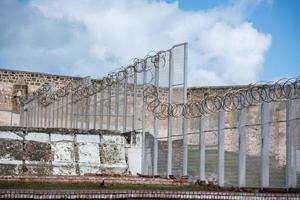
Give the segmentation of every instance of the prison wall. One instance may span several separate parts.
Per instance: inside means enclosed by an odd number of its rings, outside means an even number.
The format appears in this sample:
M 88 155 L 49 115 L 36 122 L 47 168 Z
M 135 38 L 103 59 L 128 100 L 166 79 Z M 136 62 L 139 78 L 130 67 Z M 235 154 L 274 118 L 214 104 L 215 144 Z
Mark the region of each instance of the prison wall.
M 46 83 L 53 82 L 58 88 L 64 86 L 67 82 L 71 81 L 75 81 L 81 78 L 79 77 L 75 77 L 58 75 L 42 73 L 24 71 L 4 69 L 0 69 L 0 125 L 12 125 L 14 126 L 19 125 L 19 98 L 22 96 L 26 96 L 30 94 L 36 90 L 41 86 Z

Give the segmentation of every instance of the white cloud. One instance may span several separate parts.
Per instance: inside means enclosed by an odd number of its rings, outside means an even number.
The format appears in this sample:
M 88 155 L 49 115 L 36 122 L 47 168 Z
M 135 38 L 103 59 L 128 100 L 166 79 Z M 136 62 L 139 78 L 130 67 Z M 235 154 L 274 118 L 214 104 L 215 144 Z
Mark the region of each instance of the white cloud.
M 93 0 L 78 1 L 60 0 L 45 0 L 43 1 L 31 1 L 29 5 L 24 8 L 19 5 L 13 9 L 24 10 L 25 14 L 21 14 L 31 25 L 26 25 L 25 21 L 15 31 L 18 21 L 14 20 L 10 28 L 16 32 L 20 42 L 19 48 L 14 44 L 7 45 L 7 48 L 0 48 L 0 54 L 12 59 L 17 59 L 20 66 L 22 62 L 31 66 L 31 70 L 44 67 L 47 71 L 76 75 L 91 75 L 99 77 L 116 68 L 130 63 L 132 57 L 142 57 L 151 50 L 157 50 L 166 49 L 177 43 L 189 42 L 189 85 L 244 84 L 256 81 L 262 69 L 265 54 L 271 43 L 271 36 L 257 31 L 250 22 L 245 19 L 245 13 L 259 2 L 244 1 L 204 11 L 190 12 L 181 10 L 176 2 L 171 4 L 162 1 L 114 0 L 109 1 Z M 22 55 L 19 59 L 16 55 Z M 55 65 L 59 69 L 54 69 Z

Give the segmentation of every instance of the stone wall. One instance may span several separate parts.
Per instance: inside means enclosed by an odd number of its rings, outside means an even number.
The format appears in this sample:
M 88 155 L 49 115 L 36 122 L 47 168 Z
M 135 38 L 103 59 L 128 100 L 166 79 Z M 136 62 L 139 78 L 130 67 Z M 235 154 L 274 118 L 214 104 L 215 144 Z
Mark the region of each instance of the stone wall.
M 34 72 L 20 71 L 16 70 L 0 69 L 0 83 L 2 84 L 6 83 L 7 84 L 12 84 L 22 83 L 27 85 L 34 90 L 39 87 L 45 83 L 50 82 L 54 82 L 56 85 L 61 86 L 65 84 L 67 82 L 71 80 L 77 80 L 81 78 L 79 77 L 66 76 L 50 74 Z
M 0 69 L 0 125 L 4 126 L 11 125 L 19 125 L 19 106 L 18 97 L 22 96 L 26 96 L 34 91 L 38 88 L 45 83 L 51 82 L 55 83 L 57 87 L 61 87 L 67 83 L 67 82 L 80 79 L 80 77 L 76 77 L 56 75 L 43 73 L 30 72 L 4 69 Z
M 35 175 L 39 176 L 52 175 L 83 175 L 92 173 L 117 174 L 129 174 L 132 166 L 128 165 L 128 158 L 131 158 L 130 162 L 133 163 L 134 156 L 128 154 L 128 150 L 133 142 L 118 133 L 109 131 L 94 130 L 86 131 L 75 129 L 41 129 L 33 128 L 29 129 L 18 127 L 0 127 L 0 175 Z

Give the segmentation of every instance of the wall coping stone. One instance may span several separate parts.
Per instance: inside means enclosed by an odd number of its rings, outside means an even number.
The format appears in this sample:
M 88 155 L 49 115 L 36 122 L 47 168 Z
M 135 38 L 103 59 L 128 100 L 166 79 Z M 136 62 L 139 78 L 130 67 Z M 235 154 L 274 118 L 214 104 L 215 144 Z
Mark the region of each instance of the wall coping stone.
M 31 74 L 40 75 L 52 77 L 58 77 L 72 79 L 80 79 L 83 77 L 74 76 L 62 75 L 54 74 L 46 73 L 38 72 L 26 71 L 18 70 L 10 69 L 0 68 L 0 72 L 9 72 L 22 73 Z

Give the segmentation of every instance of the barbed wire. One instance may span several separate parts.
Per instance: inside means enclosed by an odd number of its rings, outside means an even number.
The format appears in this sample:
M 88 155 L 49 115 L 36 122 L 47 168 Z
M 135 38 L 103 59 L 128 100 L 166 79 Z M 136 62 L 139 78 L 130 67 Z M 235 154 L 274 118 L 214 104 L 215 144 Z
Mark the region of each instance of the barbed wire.
M 282 79 L 275 82 L 268 82 L 266 83 L 258 82 L 254 84 L 251 84 L 243 88 L 235 90 L 230 90 L 223 95 L 209 95 L 198 101 L 193 101 L 186 104 L 180 103 L 171 103 L 165 102 L 160 100 L 158 92 L 158 88 L 153 85 L 147 87 L 147 92 L 145 92 L 148 106 L 148 110 L 150 110 L 157 118 L 162 120 L 171 117 L 177 118 L 181 117 L 190 118 L 196 118 L 206 114 L 214 113 L 218 112 L 222 110 L 230 112 L 230 111 L 239 110 L 258 103 L 267 102 L 267 103 L 274 102 L 291 99 L 300 99 L 300 77 L 296 78 Z
M 24 103 L 28 103 L 34 99 L 38 99 L 38 102 L 43 106 L 47 106 L 54 102 L 59 100 L 64 97 L 68 95 L 72 95 L 72 101 L 75 102 L 79 101 L 84 98 L 86 98 L 104 90 L 109 87 L 114 85 L 124 83 L 125 79 L 132 77 L 137 73 L 141 73 L 145 71 L 149 71 L 154 68 L 159 66 L 164 66 L 166 62 L 165 59 L 166 55 L 170 50 L 160 51 L 152 55 L 147 55 L 144 59 L 136 58 L 133 60 L 133 64 L 113 71 L 103 78 L 91 80 L 90 78 L 84 78 L 76 82 L 72 81 L 66 84 L 66 86 L 59 89 L 53 92 L 50 91 L 51 85 L 50 83 L 45 84 L 42 86 L 29 97 L 25 100 L 23 100 Z M 153 74 L 150 73 L 150 78 L 147 82 L 147 84 L 152 82 L 153 78 Z
M 218 94 L 213 95 L 209 95 L 200 100 L 195 100 L 185 104 L 173 102 L 169 103 L 161 98 L 158 90 L 162 88 L 154 85 L 154 75 L 152 70 L 156 68 L 160 69 L 164 68 L 167 62 L 167 58 L 171 52 L 172 48 L 168 50 L 155 52 L 147 55 L 142 59 L 138 58 L 133 59 L 133 64 L 113 71 L 103 78 L 91 80 L 90 78 L 84 78 L 76 82 L 72 81 L 56 91 L 52 91 L 53 84 L 45 84 L 36 91 L 27 99 L 27 103 L 35 98 L 43 106 L 47 106 L 58 100 L 71 94 L 72 102 L 76 102 L 93 95 L 115 85 L 124 83 L 126 79 L 134 76 L 139 73 L 148 72 L 147 77 L 147 82 L 143 86 L 143 92 L 144 100 L 147 105 L 147 109 L 153 113 L 157 118 L 162 120 L 171 117 L 177 118 L 181 117 L 190 118 L 195 118 L 206 114 L 218 112 L 222 110 L 229 111 L 239 110 L 248 106 L 263 102 L 274 102 L 289 99 L 296 99 L 300 98 L 300 77 L 279 80 L 275 82 L 259 82 L 252 84 L 240 89 L 232 89 L 222 95 Z M 170 88 L 164 88 L 168 90 Z

